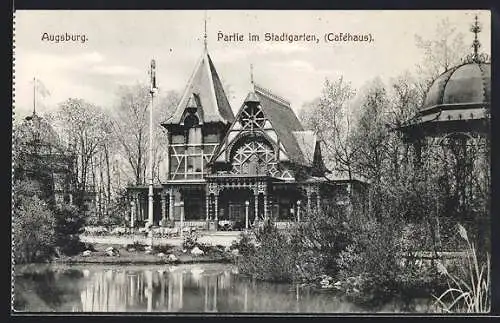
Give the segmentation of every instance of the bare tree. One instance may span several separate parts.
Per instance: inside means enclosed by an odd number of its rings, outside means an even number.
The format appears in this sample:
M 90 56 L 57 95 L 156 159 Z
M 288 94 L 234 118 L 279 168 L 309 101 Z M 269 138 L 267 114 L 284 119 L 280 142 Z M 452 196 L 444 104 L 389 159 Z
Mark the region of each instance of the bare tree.
M 138 83 L 133 86 L 122 86 L 119 90 L 119 101 L 113 127 L 116 138 L 121 148 L 120 153 L 125 160 L 133 175 L 132 177 L 136 185 L 145 184 L 147 177 L 147 172 L 149 141 L 149 112 L 151 101 L 148 85 Z M 155 121 L 153 139 L 154 144 L 153 151 L 154 155 L 153 166 L 155 178 L 158 178 L 160 164 L 164 159 L 165 154 L 167 147 L 167 138 L 160 123 L 170 115 L 178 101 L 179 97 L 177 93 L 171 91 L 158 99 L 153 112 Z
M 442 73 L 454 66 L 458 65 L 460 61 L 465 55 L 467 50 L 467 46 L 464 42 L 464 34 L 457 31 L 456 27 L 449 21 L 448 17 L 439 22 L 436 26 L 434 34 L 425 38 L 420 35 L 415 35 L 416 46 L 423 51 L 423 61 L 416 66 L 420 76 L 420 89 L 421 95 L 424 95 L 433 81 Z
M 349 111 L 351 100 L 354 96 L 355 92 L 350 83 L 341 77 L 332 82 L 326 78 L 321 96 L 310 103 L 306 104 L 301 111 L 300 116 L 306 127 L 316 132 L 322 143 L 328 167 L 332 170 L 339 176 L 347 175 L 349 179 L 353 179 L 353 159 L 355 152 L 355 148 L 351 143 L 353 118 L 352 111 Z
M 59 105 L 54 121 L 63 136 L 62 138 L 69 150 L 77 156 L 76 170 L 77 178 L 77 184 L 80 191 L 84 193 L 89 189 L 89 181 L 95 181 L 94 159 L 103 145 L 105 145 L 110 135 L 109 119 L 102 109 L 81 99 L 70 98 Z

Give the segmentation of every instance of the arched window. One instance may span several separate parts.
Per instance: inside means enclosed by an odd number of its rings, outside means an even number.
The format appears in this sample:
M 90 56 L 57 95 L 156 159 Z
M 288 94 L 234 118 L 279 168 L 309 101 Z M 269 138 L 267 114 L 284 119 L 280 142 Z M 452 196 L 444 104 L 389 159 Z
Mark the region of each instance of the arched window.
M 254 139 L 255 138 L 250 138 L 241 144 L 234 147 L 232 154 L 232 173 L 235 174 L 264 175 L 269 175 L 274 176 L 278 171 L 276 156 L 273 147 L 266 141 L 260 138 Z

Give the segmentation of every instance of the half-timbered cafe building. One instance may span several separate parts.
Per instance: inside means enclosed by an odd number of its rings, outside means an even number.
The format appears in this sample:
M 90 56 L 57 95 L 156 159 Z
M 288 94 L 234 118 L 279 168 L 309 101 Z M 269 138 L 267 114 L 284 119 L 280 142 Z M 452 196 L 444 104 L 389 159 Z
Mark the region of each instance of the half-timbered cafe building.
M 182 217 L 183 225 L 207 228 L 212 230 L 244 227 L 269 218 L 275 223 L 300 221 L 307 211 L 319 208 L 327 202 L 342 206 L 349 205 L 350 192 L 364 189 L 360 181 L 331 180 L 323 161 L 319 142 L 314 132 L 304 129 L 287 100 L 252 82 L 252 87 L 235 116 L 224 91 L 222 84 L 209 53 L 205 50 L 198 62 L 176 109 L 170 117 L 160 124 L 167 130 L 168 142 L 168 169 L 165 181 L 154 184 L 154 226 L 179 226 Z M 142 226 L 148 222 L 148 185 L 129 187 L 129 194 L 131 199 L 130 222 L 132 226 Z

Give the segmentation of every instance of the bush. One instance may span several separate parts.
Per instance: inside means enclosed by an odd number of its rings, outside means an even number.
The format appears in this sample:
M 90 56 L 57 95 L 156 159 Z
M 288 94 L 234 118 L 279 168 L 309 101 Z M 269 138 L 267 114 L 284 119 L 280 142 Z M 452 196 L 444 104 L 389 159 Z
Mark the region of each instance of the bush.
M 66 204 L 55 206 L 56 224 L 55 230 L 56 234 L 56 239 L 55 244 L 63 254 L 73 255 L 78 253 L 84 249 L 85 245 L 79 241 L 79 236 L 84 230 L 85 219 L 82 214 L 76 207 Z
M 377 221 L 372 220 L 367 222 L 358 233 L 357 239 L 344 251 L 342 251 L 338 259 L 339 273 L 338 277 L 343 281 L 350 282 L 355 282 L 353 286 L 347 286 L 346 290 L 355 292 L 351 296 L 362 302 L 371 302 L 375 300 L 375 296 L 380 302 L 385 297 L 392 293 L 399 267 L 397 255 L 399 250 L 397 240 L 394 236 L 393 232 L 398 232 L 397 228 L 387 223 L 383 224 Z
M 280 232 L 273 224 L 269 222 L 255 232 L 256 245 L 253 248 L 247 237 L 243 236 L 239 244 L 240 256 L 238 256 L 238 266 L 241 273 L 250 275 L 259 280 L 281 282 L 289 282 L 295 280 L 295 258 L 293 252 L 290 247 L 290 242 L 285 235 Z
M 34 262 L 45 260 L 53 254 L 56 237 L 55 233 L 56 221 L 54 214 L 46 204 L 35 195 L 30 197 L 25 197 L 17 203 L 17 207 L 13 211 L 13 218 L 12 229 L 15 261 L 19 263 Z
M 291 247 L 297 256 L 297 266 L 300 272 L 300 278 L 303 280 L 313 280 L 323 274 L 334 276 L 338 274 L 338 267 L 337 260 L 341 252 L 346 250 L 347 246 L 353 243 L 356 233 L 356 228 L 348 223 L 345 213 L 335 208 L 330 208 L 320 211 L 312 211 L 307 213 L 305 218 L 306 222 L 299 223 L 294 229 L 290 231 L 291 241 Z
M 141 242 L 136 241 L 132 244 L 128 244 L 126 245 L 126 249 L 134 248 L 137 251 L 145 251 L 146 245 L 139 243 Z
M 240 234 L 240 239 L 232 242 L 231 247 L 230 245 L 230 250 L 234 250 L 236 249 L 238 250 L 240 255 L 244 257 L 252 256 L 255 252 L 255 245 L 253 241 L 252 242 L 253 239 L 250 233 L 243 231 Z
M 182 247 L 186 250 L 190 250 L 199 245 L 197 241 L 198 239 L 198 233 L 194 231 L 189 231 L 191 232 L 186 233 L 184 237 Z

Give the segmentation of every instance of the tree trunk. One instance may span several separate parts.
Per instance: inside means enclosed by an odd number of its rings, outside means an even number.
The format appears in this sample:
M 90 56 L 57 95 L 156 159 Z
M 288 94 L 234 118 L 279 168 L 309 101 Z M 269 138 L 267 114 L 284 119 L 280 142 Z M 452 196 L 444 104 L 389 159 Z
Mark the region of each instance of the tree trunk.
M 110 169 L 109 156 L 109 152 L 107 146 L 108 145 L 104 145 L 104 149 L 106 166 L 106 170 L 107 174 L 106 173 L 107 181 L 107 201 L 106 216 L 110 215 L 109 214 L 109 208 L 111 204 L 111 180 Z

